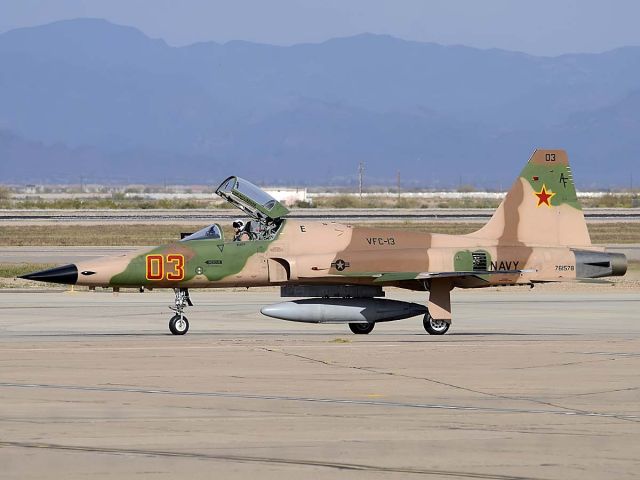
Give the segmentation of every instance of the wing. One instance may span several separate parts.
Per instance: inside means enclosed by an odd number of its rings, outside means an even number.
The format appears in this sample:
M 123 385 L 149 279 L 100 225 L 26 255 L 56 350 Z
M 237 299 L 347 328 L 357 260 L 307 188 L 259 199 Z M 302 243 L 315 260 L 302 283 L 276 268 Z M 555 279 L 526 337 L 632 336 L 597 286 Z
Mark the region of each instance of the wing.
M 505 270 L 463 271 L 441 272 L 394 272 L 371 274 L 375 278 L 374 282 L 379 283 L 395 282 L 413 280 L 425 280 L 441 278 L 463 279 L 476 278 L 482 280 L 488 281 L 488 276 L 511 275 L 526 273 L 532 273 L 537 270 L 528 269 L 530 270 Z

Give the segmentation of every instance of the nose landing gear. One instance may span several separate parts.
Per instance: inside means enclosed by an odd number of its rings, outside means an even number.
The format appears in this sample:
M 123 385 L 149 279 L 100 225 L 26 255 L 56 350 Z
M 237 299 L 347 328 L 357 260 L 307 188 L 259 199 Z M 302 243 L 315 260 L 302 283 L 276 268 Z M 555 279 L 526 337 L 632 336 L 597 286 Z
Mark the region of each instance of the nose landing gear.
M 174 288 L 175 298 L 175 306 L 168 307 L 176 313 L 169 321 L 169 329 L 173 335 L 183 335 L 187 333 L 189 328 L 189 324 L 188 320 L 184 315 L 184 309 L 188 306 L 194 306 L 190 299 L 188 289 L 184 288 Z
M 189 324 L 188 320 L 185 316 L 181 316 L 177 314 L 170 319 L 169 324 L 169 328 L 172 334 L 177 335 L 182 335 L 186 334 L 189 328 Z

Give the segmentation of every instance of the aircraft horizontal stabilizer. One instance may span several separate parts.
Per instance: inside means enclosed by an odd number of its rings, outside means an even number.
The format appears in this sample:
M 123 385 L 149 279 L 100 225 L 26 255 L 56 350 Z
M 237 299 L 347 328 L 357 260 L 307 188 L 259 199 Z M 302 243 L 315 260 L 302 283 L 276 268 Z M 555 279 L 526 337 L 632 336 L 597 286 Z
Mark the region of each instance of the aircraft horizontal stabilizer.
M 531 283 L 560 283 L 558 282 L 567 283 L 572 283 L 595 284 L 612 285 L 616 282 L 597 278 L 577 278 L 573 279 L 561 278 L 550 278 L 548 279 L 536 279 L 531 281 Z

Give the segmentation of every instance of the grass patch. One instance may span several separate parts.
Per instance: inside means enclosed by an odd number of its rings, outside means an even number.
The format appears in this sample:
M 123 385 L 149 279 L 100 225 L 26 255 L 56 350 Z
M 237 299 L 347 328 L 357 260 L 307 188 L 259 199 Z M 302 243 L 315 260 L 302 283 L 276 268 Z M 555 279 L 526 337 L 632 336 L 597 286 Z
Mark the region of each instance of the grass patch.
M 194 232 L 207 225 L 178 225 L 162 224 L 158 225 L 146 224 L 107 224 L 103 225 L 45 225 L 3 226 L 0 230 L 0 245 L 9 246 L 142 246 L 163 244 L 179 240 L 181 232 Z M 232 232 L 230 227 L 225 233 L 225 238 L 231 238 Z
M 353 208 L 411 208 L 415 209 L 426 208 L 495 208 L 501 203 L 501 199 L 467 198 L 418 198 L 387 196 L 366 196 L 361 199 L 357 196 L 349 195 L 337 195 L 339 196 L 324 197 L 320 196 L 313 199 L 313 203 L 303 202 L 298 203 L 294 206 L 301 208 L 332 208 L 336 209 Z
M 618 244 L 640 243 L 640 222 L 626 222 L 604 223 L 599 222 L 587 224 L 591 239 L 594 244 Z M 436 222 L 393 222 L 384 223 L 374 223 L 362 224 L 359 226 L 364 226 L 386 228 L 394 228 L 420 232 L 437 233 L 455 235 L 459 235 L 471 233 L 481 228 L 482 223 Z
M 0 245 L 7 246 L 143 246 L 163 244 L 178 240 L 181 232 L 194 232 L 207 225 L 136 224 L 71 225 L 63 224 L 59 225 L 47 225 L 3 226 L 0 230 Z M 354 225 L 371 228 L 398 229 L 410 231 L 458 235 L 470 233 L 479 229 L 482 225 L 478 223 L 406 221 L 406 222 L 353 223 Z M 640 243 L 640 222 L 619 222 L 615 223 L 593 223 L 587 224 L 594 244 L 625 243 Z M 225 238 L 230 239 L 233 234 L 231 227 L 223 224 Z
M 19 264 L 0 264 L 0 278 L 14 278 L 25 274 L 47 269 L 56 266 L 55 264 L 41 263 L 21 263 Z
M 7 246 L 146 246 L 163 244 L 179 240 L 181 232 L 194 232 L 207 225 L 137 224 L 70 225 L 61 225 L 41 225 L 3 226 L 0 230 L 0 245 Z M 479 224 L 450 223 L 440 222 L 390 222 L 388 223 L 355 223 L 356 226 L 391 229 L 399 229 L 422 232 L 454 234 L 460 234 L 472 232 L 479 228 Z M 224 234 L 226 239 L 231 239 L 233 235 L 232 228 L 228 225 L 223 225 Z
M 432 233 L 458 235 L 470 233 L 479 229 L 482 225 L 479 223 L 443 222 L 404 221 L 406 222 L 381 222 L 353 223 L 352 225 L 360 227 L 372 228 L 395 229 L 416 232 Z
M 614 223 L 588 223 L 588 227 L 592 242 L 595 244 L 626 243 L 640 243 L 640 222 L 618 222 Z

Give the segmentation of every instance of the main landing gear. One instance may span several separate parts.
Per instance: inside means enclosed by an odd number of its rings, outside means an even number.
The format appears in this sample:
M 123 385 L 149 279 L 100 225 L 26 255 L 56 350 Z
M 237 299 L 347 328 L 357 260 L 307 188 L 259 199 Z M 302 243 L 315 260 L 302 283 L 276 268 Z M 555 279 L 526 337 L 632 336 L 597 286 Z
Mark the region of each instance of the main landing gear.
M 349 327 L 351 331 L 355 334 L 368 334 L 374 329 L 375 323 L 349 323 Z
M 428 310 L 424 317 L 423 322 L 424 329 L 431 335 L 444 335 L 448 330 L 451 324 L 443 320 L 433 319 Z
M 190 299 L 188 289 L 184 288 L 174 288 L 175 298 L 175 306 L 168 307 L 176 313 L 169 321 L 169 328 L 172 334 L 177 335 L 183 335 L 187 333 L 189 328 L 189 323 L 183 312 L 186 306 L 193 306 L 193 305 Z

